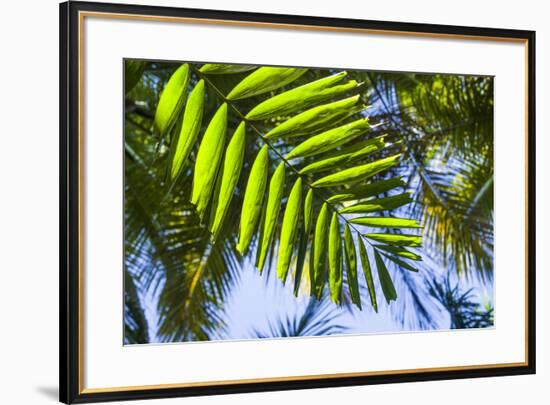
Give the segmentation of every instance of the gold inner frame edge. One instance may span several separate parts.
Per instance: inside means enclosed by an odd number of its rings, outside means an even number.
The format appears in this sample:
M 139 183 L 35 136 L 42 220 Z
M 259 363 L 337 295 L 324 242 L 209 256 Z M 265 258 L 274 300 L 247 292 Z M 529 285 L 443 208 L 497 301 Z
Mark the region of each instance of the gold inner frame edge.
M 79 202 L 78 209 L 79 241 L 78 278 L 78 385 L 80 394 L 87 394 L 138 391 L 157 389 L 186 388 L 276 382 L 315 380 L 337 378 L 374 376 L 445 371 L 460 371 L 482 369 L 494 369 L 524 366 L 528 365 L 529 347 L 528 340 L 529 320 L 528 313 L 529 283 L 528 260 L 529 236 L 528 178 L 529 150 L 528 146 L 529 80 L 529 40 L 521 38 L 507 38 L 487 36 L 419 32 L 325 26 L 228 20 L 204 18 L 176 17 L 98 12 L 78 12 L 78 104 L 78 143 L 78 176 L 79 180 L 78 189 Z M 84 388 L 84 287 L 83 283 L 84 275 L 83 261 L 84 253 L 84 223 L 83 219 L 84 203 L 84 90 L 83 82 L 84 74 L 84 21 L 85 17 L 91 17 L 115 19 L 180 23 L 211 24 L 219 25 L 319 31 L 325 31 L 383 35 L 454 39 L 516 43 L 523 43 L 525 48 L 525 129 L 524 138 L 526 159 L 525 166 L 525 323 L 524 339 L 525 343 L 525 358 L 523 362 L 503 363 L 409 369 L 383 370 L 375 371 L 291 376 L 196 382 L 96 388 Z

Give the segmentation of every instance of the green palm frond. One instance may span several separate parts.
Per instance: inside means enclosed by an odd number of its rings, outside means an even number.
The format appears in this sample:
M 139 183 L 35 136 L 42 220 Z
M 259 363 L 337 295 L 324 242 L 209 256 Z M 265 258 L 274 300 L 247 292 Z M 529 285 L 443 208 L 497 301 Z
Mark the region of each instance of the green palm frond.
M 407 214 L 420 221 L 424 226 L 423 236 L 426 251 L 431 257 L 440 261 L 445 268 L 450 267 L 461 273 L 472 274 L 471 269 L 485 279 L 491 279 L 493 267 L 493 89 L 493 78 L 484 77 L 440 75 L 368 73 L 372 87 L 369 100 L 379 106 L 378 118 L 386 121 L 382 128 L 390 137 L 402 133 L 406 152 L 405 160 L 409 165 L 409 169 L 400 173 L 413 190 L 412 198 L 416 203 L 408 206 Z
M 296 88 L 290 85 L 302 77 L 307 77 L 306 69 L 290 68 L 261 68 L 250 71 L 230 90 L 219 89 L 211 78 L 213 71 L 217 81 L 228 68 L 212 65 L 199 69 L 191 64 L 182 64 L 175 71 L 176 78 L 169 78 L 166 91 L 171 101 L 159 102 L 155 115 L 161 119 L 156 128 L 174 128 L 166 172 L 171 173 L 168 186 L 171 190 L 179 177 L 192 178 L 192 193 L 184 192 L 193 207 L 198 220 L 196 224 L 211 242 L 207 249 L 212 253 L 221 245 L 225 250 L 229 242 L 244 258 L 255 253 L 249 249 L 252 241 L 259 246 L 258 268 L 260 272 L 266 255 L 274 245 L 278 247 L 276 267 L 278 277 L 285 283 L 289 274 L 301 278 L 303 271 L 290 271 L 299 255 L 301 268 L 307 255 L 310 259 L 310 294 L 319 298 L 327 283 L 333 303 L 341 304 L 343 279 L 344 262 L 355 248 L 348 237 L 347 255 L 344 255 L 344 228 L 368 244 L 368 253 L 375 258 L 371 262 L 378 271 L 387 302 L 397 298 L 385 263 L 388 259 L 406 271 L 410 270 L 406 255 L 396 258 L 390 247 L 419 247 L 422 239 L 415 230 L 420 225 L 407 218 L 393 219 L 385 213 L 411 201 L 406 193 L 378 199 L 380 192 L 392 193 L 403 184 L 399 181 L 391 187 L 377 176 L 400 164 L 402 153 L 399 143 L 369 138 L 369 132 L 373 129 L 358 95 L 350 95 L 360 87 L 356 81 L 345 81 L 346 72 L 304 83 Z M 236 229 L 239 221 L 238 241 L 220 238 L 219 229 Z M 206 114 L 204 100 L 219 99 L 213 115 Z M 170 85 L 185 80 L 194 83 L 188 98 L 186 85 L 181 85 L 176 92 Z M 336 160 L 323 166 L 323 173 L 311 168 L 312 161 Z M 352 290 L 357 283 L 357 272 L 352 269 L 346 273 Z M 190 277 L 195 281 L 202 276 L 202 258 Z M 275 124 L 267 118 L 282 112 L 288 117 Z M 336 202 L 333 198 L 345 193 L 356 197 Z M 367 224 L 352 222 L 354 214 L 361 214 Z M 204 293 L 191 282 L 191 294 Z M 165 122 L 172 117 L 180 117 L 180 124 Z M 250 104 L 259 94 L 264 98 L 261 103 Z M 322 88 L 323 97 L 312 97 L 318 88 Z M 352 292 L 356 306 L 361 306 L 356 293 Z M 231 216 L 226 215 L 230 203 L 233 207 Z M 181 78 L 182 74 L 189 71 L 189 77 Z M 206 93 L 202 91 L 203 82 L 207 85 Z M 400 228 L 408 228 L 407 233 L 401 233 Z M 306 209 L 307 195 L 311 201 Z M 179 305 L 185 307 L 185 297 Z
M 135 276 L 138 295 L 152 294 L 158 309 L 158 324 L 150 325 L 156 334 L 155 340 L 166 341 L 208 340 L 223 328 L 223 302 L 228 296 L 232 286 L 237 281 L 240 258 L 235 250 L 230 248 L 232 243 L 224 244 L 236 236 L 230 229 L 220 230 L 219 243 L 214 249 L 211 245 L 209 232 L 201 226 L 200 219 L 189 200 L 192 184 L 184 176 L 172 190 L 162 186 L 168 152 L 151 130 L 154 116 L 144 106 L 139 110 L 131 109 L 126 115 L 125 156 L 125 272 Z M 148 82 L 146 86 L 136 86 L 131 92 L 144 92 L 151 86 Z M 196 151 L 191 151 L 190 156 L 196 156 Z M 130 318 L 125 317 L 125 322 L 131 322 Z M 149 74 L 146 68 L 144 78 Z

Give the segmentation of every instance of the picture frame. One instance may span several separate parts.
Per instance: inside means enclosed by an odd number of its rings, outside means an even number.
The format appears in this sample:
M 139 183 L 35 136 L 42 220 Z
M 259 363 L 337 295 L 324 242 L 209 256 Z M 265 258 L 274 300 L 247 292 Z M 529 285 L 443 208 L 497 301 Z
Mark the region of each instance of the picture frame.
M 60 4 L 60 301 L 60 402 L 73 403 L 238 393 L 422 381 L 529 374 L 535 373 L 536 352 L 535 331 L 535 38 L 534 31 L 333 18 L 116 4 L 71 1 Z M 396 39 L 456 41 L 467 45 L 475 42 L 481 46 L 515 44 L 513 55 L 521 55 L 521 80 L 523 93 L 519 101 L 525 107 L 513 110 L 523 122 L 524 133 L 515 135 L 524 148 L 524 155 L 516 157 L 525 164 L 517 166 L 519 187 L 513 190 L 523 199 L 523 229 L 518 228 L 519 236 L 514 240 L 524 259 L 520 280 L 524 298 L 517 316 L 522 322 L 512 325 L 520 338 L 513 340 L 522 359 L 512 361 L 483 361 L 470 364 L 448 364 L 432 366 L 392 367 L 388 369 L 340 372 L 315 372 L 242 378 L 200 378 L 196 381 L 178 381 L 176 376 L 165 381 L 124 385 L 90 386 L 88 378 L 91 365 L 104 361 L 115 363 L 117 358 L 99 360 L 90 349 L 91 340 L 97 334 L 87 334 L 96 328 L 88 318 L 94 300 L 90 300 L 89 288 L 99 289 L 97 281 L 90 278 L 94 268 L 90 263 L 89 220 L 84 217 L 92 202 L 89 194 L 99 190 L 96 183 L 88 182 L 90 153 L 99 153 L 96 146 L 90 147 L 89 135 L 98 130 L 88 127 L 89 103 L 97 84 L 86 69 L 94 55 L 87 41 L 92 32 L 86 28 L 86 22 L 93 19 L 108 21 L 115 26 L 106 35 L 117 33 L 117 24 L 152 23 L 160 33 L 166 26 L 227 27 L 237 31 L 246 27 L 264 31 L 276 36 L 291 31 L 297 36 L 332 34 L 353 36 L 355 42 L 378 36 Z M 118 296 L 105 286 L 104 294 L 115 302 L 122 302 L 122 290 Z M 142 58 L 159 59 L 160 52 L 154 55 L 141 54 Z M 508 298 L 501 294 L 499 304 L 505 306 Z M 105 176 L 119 168 L 111 167 L 100 175 Z M 125 349 L 119 340 L 112 345 Z M 461 67 L 447 69 L 460 73 Z M 508 315 L 504 314 L 501 319 L 504 324 Z M 260 65 L 264 61 L 251 61 Z M 501 203 L 497 195 L 495 204 Z M 120 205 L 120 200 L 111 203 Z

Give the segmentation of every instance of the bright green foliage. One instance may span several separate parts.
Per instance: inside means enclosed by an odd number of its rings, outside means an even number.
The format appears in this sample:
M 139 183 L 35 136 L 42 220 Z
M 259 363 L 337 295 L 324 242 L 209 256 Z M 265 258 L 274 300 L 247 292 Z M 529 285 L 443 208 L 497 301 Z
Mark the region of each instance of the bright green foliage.
M 369 226 L 369 227 L 398 228 L 421 228 L 421 227 L 416 220 L 407 219 L 403 218 L 387 217 L 359 217 L 350 219 L 350 222 L 355 224 Z
M 340 95 L 357 87 L 357 82 L 353 80 L 344 84 L 336 85 L 346 76 L 347 72 L 340 72 L 340 73 L 303 85 L 275 96 L 261 103 L 252 109 L 245 117 L 250 120 L 261 120 L 271 118 L 277 116 L 283 116 L 296 111 L 310 106 L 316 103 L 324 101 Z
M 313 190 L 310 188 L 306 196 L 304 203 L 302 227 L 301 228 L 298 252 L 297 256 L 295 278 L 294 293 L 297 297 L 299 290 L 300 284 L 307 251 L 309 236 L 311 230 L 312 218 Z
M 329 235 L 328 255 L 329 259 L 329 276 L 330 294 L 331 300 L 337 304 L 341 303 L 342 284 L 343 276 L 342 251 L 342 240 L 337 214 L 333 213 L 330 226 Z
M 359 309 L 361 309 L 361 304 L 360 295 L 357 276 L 357 259 L 354 241 L 348 223 L 346 223 L 344 227 L 344 241 L 345 259 L 347 275 L 347 280 L 351 299 L 354 304 L 358 306 Z
M 401 154 L 398 154 L 367 164 L 346 169 L 324 177 L 312 183 L 314 187 L 325 187 L 342 185 L 347 184 L 353 184 L 364 180 L 372 176 L 397 164 Z
M 161 95 L 156 111 L 154 120 L 155 126 L 160 135 L 163 136 L 170 130 L 175 123 L 180 112 L 185 102 L 187 91 L 187 86 L 189 78 L 189 64 L 183 64 L 175 71 L 168 81 Z
M 422 237 L 418 235 L 392 234 L 376 233 L 369 233 L 364 236 L 375 241 L 392 245 L 399 246 L 420 247 L 422 242 Z
M 212 240 L 215 240 L 225 218 L 236 186 L 243 166 L 244 154 L 245 150 L 246 132 L 245 122 L 243 121 L 237 128 L 228 145 L 225 156 L 221 178 L 221 185 L 219 190 L 218 201 L 213 221 L 209 231 L 212 233 Z
M 304 228 L 306 232 L 306 234 L 309 234 L 311 228 L 312 220 L 312 214 L 313 194 L 313 190 L 309 189 L 308 193 L 305 200 L 304 211 Z
M 266 144 L 258 154 L 252 166 L 245 193 L 242 210 L 239 237 L 237 249 L 243 256 L 247 251 L 251 240 L 255 232 L 262 209 L 262 204 L 267 183 L 268 169 L 269 160 L 268 153 L 268 148 Z
M 327 245 L 328 223 L 328 207 L 326 203 L 324 203 L 320 211 L 316 224 L 313 247 L 312 246 L 311 262 L 310 266 L 311 294 L 319 298 L 322 294 L 326 277 L 326 263 Z
M 239 83 L 227 96 L 227 100 L 237 100 L 254 96 L 266 93 L 284 86 L 292 82 L 297 79 L 305 73 L 308 69 L 301 68 L 261 67 L 250 74 Z
M 172 158 L 170 170 L 170 180 L 173 181 L 183 168 L 183 164 L 187 159 L 196 141 L 202 122 L 204 106 L 204 100 L 205 88 L 204 81 L 200 80 L 190 94 L 185 107 L 183 119 L 180 131 L 177 137 L 175 137 L 171 143 L 171 154 Z
M 263 269 L 264 265 L 274 233 L 278 218 L 285 187 L 285 165 L 282 161 L 275 171 L 270 182 L 265 217 L 262 230 L 260 233 L 260 238 L 259 245 L 261 249 L 257 259 L 257 267 L 260 271 Z
M 402 206 L 411 202 L 412 201 L 408 192 L 384 198 L 369 200 L 352 205 L 345 208 L 340 211 L 342 213 L 360 213 L 360 214 L 394 209 Z
M 284 215 L 282 224 L 279 251 L 279 255 L 277 265 L 277 274 L 280 280 L 286 281 L 286 279 L 292 255 L 298 234 L 300 214 L 302 201 L 302 179 L 298 177 L 290 193 Z
M 125 60 L 124 80 L 125 82 L 125 94 L 127 94 L 132 90 L 142 77 L 144 71 L 148 61 L 134 60 Z
M 206 212 L 213 190 L 219 165 L 223 154 L 225 143 L 225 135 L 227 123 L 227 105 L 224 103 L 218 110 L 210 122 L 206 130 L 199 149 L 195 165 L 195 170 L 193 182 L 193 191 L 191 201 L 196 207 L 198 213 L 202 221 Z
M 360 236 L 358 239 L 359 249 L 362 266 L 366 281 L 369 294 L 371 300 L 371 304 L 376 313 L 378 310 L 376 294 L 372 272 L 366 248 Z
M 382 215 L 374 217 L 346 218 L 347 214 L 389 211 L 411 202 L 407 192 L 388 197 L 379 195 L 406 185 L 399 177 L 369 182 L 370 178 L 397 165 L 402 157 L 386 149 L 400 142 L 385 143 L 385 135 L 368 137 L 372 127 L 367 116 L 353 116 L 364 109 L 359 95 L 333 100 L 358 87 L 355 79 L 345 83 L 346 72 L 322 78 L 277 94 L 276 90 L 300 78 L 307 69 L 261 67 L 241 78 L 228 76 L 255 69 L 249 66 L 207 64 L 191 74 L 187 65 L 178 68 L 169 80 L 157 109 L 158 115 L 166 128 L 174 126 L 173 117 L 182 117 L 178 124 L 179 132 L 172 142 L 168 162 L 168 172 L 172 187 L 181 184 L 174 181 L 192 161 L 191 156 L 196 144 L 200 142 L 194 163 L 191 201 L 203 227 L 208 213 L 208 228 L 212 250 L 221 244 L 228 244 L 239 253 L 238 258 L 245 259 L 252 241 L 256 242 L 255 266 L 262 272 L 270 256 L 276 264 L 277 277 L 285 283 L 290 273 L 294 275 L 293 286 L 294 294 L 298 296 L 305 264 L 308 257 L 310 294 L 320 300 L 328 283 L 330 300 L 340 306 L 344 301 L 343 271 L 345 266 L 349 298 L 358 308 L 362 308 L 358 276 L 358 258 L 355 244 L 359 243 L 359 255 L 373 308 L 377 311 L 375 287 L 368 255 L 363 239 L 379 242 L 373 249 L 381 285 L 388 302 L 396 298 L 391 279 L 379 252 L 401 269 L 416 271 L 405 259 L 419 260 L 419 256 L 403 248 L 407 246 L 420 246 L 421 236 L 386 233 L 371 233 L 361 236 L 352 224 L 382 228 L 421 228 L 415 220 Z M 228 106 L 236 116 L 243 116 L 234 101 L 272 92 L 272 96 L 252 107 L 247 116 L 247 123 L 240 121 L 229 142 L 225 141 L 227 124 L 236 122 L 228 113 Z M 232 89 L 210 121 L 201 140 L 200 133 L 204 111 L 226 90 L 207 91 L 216 83 Z M 197 291 L 199 281 L 209 265 L 202 259 L 190 283 L 186 305 L 193 294 L 206 292 Z M 237 243 L 221 236 L 240 219 Z M 197 83 L 191 92 L 183 114 L 178 113 L 182 109 L 190 74 Z M 237 196 L 242 203 L 239 216 L 229 214 Z M 290 172 L 294 183 L 289 193 L 286 184 Z M 311 183 L 309 176 L 321 172 L 324 176 Z M 249 173 L 244 186 L 241 175 L 244 168 Z M 247 126 L 256 139 L 246 139 Z M 255 158 L 246 155 L 248 150 L 257 152 Z M 305 136 L 298 142 L 293 141 L 295 136 Z M 224 293 L 217 286 L 214 294 Z M 285 200 L 284 215 L 279 215 Z M 297 165 L 288 162 L 301 159 Z M 324 189 L 314 193 L 315 186 Z M 289 271 L 294 262 L 296 271 Z M 304 186 L 308 191 L 303 199 Z M 285 152 L 278 149 L 282 144 Z
M 360 142 L 342 149 L 334 153 L 327 155 L 327 157 L 314 162 L 308 165 L 299 172 L 303 174 L 312 173 L 338 168 L 364 158 L 364 157 L 385 147 L 385 143 L 383 137 L 378 137 L 366 141 Z
M 363 107 L 358 104 L 359 94 L 345 99 L 315 107 L 305 111 L 291 118 L 277 126 L 265 135 L 266 138 L 292 137 L 314 133 L 319 130 L 327 127 L 327 125 L 333 125 L 361 110 Z
M 422 257 L 406 249 L 406 248 L 387 245 L 375 245 L 374 247 L 385 251 L 394 255 L 417 261 L 421 261 Z
M 330 202 L 343 202 L 363 199 L 383 193 L 398 187 L 404 187 L 405 185 L 402 179 L 398 177 L 393 178 L 372 183 L 361 186 L 355 186 L 344 193 L 332 195 L 328 200 Z
M 378 274 L 383 293 L 386 300 L 388 304 L 393 300 L 397 300 L 397 294 L 390 275 L 384 262 L 382 258 L 379 253 L 375 249 L 374 253 L 376 265 L 378 270 Z
M 200 68 L 200 72 L 206 74 L 230 74 L 246 72 L 252 70 L 256 68 L 256 66 L 244 65 L 219 64 L 218 64 L 205 64 Z
M 353 122 L 327 131 L 315 136 L 309 138 L 305 141 L 294 148 L 291 152 L 286 155 L 286 159 L 290 160 L 302 157 L 307 157 L 316 155 L 330 151 L 352 140 L 365 133 L 370 127 L 368 119 L 360 119 Z
M 208 64 L 190 67 L 187 85 L 180 87 L 183 101 L 161 135 L 152 117 L 159 108 L 155 100 L 168 97 L 167 80 L 179 66 L 150 61 L 145 77 L 126 95 L 125 132 L 125 215 L 125 235 L 128 267 L 136 274 L 131 260 L 150 260 L 151 270 L 136 278 L 136 285 L 154 285 L 153 278 L 167 280 L 159 289 L 159 337 L 166 341 L 206 340 L 223 333 L 223 310 L 241 266 L 254 259 L 253 254 L 239 255 L 236 247 L 245 195 L 260 196 L 258 220 L 252 228 L 249 244 L 256 244 L 260 256 L 271 191 L 266 191 L 269 180 L 273 183 L 276 170 L 281 164 L 291 185 L 301 176 L 305 199 L 300 205 L 297 234 L 291 256 L 286 278 L 292 278 L 295 294 L 302 283 L 311 281 L 312 294 L 324 301 L 323 289 L 329 280 L 328 261 L 329 213 L 337 212 L 344 244 L 343 256 L 347 282 L 341 289 L 342 303 L 356 302 L 354 289 L 366 283 L 353 274 L 353 251 L 359 255 L 372 306 L 377 309 L 375 290 L 381 287 L 386 297 L 392 297 L 393 279 L 399 282 L 400 301 L 421 318 L 422 291 L 407 293 L 419 280 L 412 272 L 420 256 L 407 247 L 421 244 L 420 235 L 401 235 L 390 228 L 412 225 L 411 217 L 426 227 L 423 231 L 435 260 L 447 261 L 445 268 L 461 271 L 480 268 L 483 273 L 492 269 L 493 170 L 492 79 L 477 77 L 377 73 L 361 72 L 339 73 L 311 71 L 282 88 L 269 90 L 266 82 L 258 86 L 263 93 L 237 102 L 224 99 L 256 67 Z M 229 104 L 228 129 L 234 136 L 224 143 L 201 222 L 197 208 L 190 203 L 199 166 L 196 153 L 209 138 L 203 130 L 224 100 Z M 280 158 L 308 139 L 367 116 L 376 126 L 351 141 L 288 164 Z M 185 105 L 185 94 L 203 79 L 204 83 L 204 121 L 195 138 L 181 136 L 193 93 Z M 263 193 L 246 192 L 252 168 L 267 135 L 269 153 Z M 278 215 L 266 254 L 263 277 L 270 277 L 280 253 L 280 228 L 284 215 Z M 379 200 L 406 191 L 414 192 L 415 204 L 395 212 Z M 377 203 L 376 218 L 358 219 L 342 210 Z M 236 130 L 247 111 L 247 139 L 237 143 Z M 404 157 L 386 166 L 380 163 L 395 153 L 402 137 Z M 359 235 L 361 224 L 389 233 Z M 174 161 L 178 144 L 182 139 L 190 150 Z M 287 207 L 291 187 L 282 187 L 281 205 Z M 162 175 L 165 171 L 172 180 L 167 191 Z M 244 145 L 242 160 L 229 150 L 237 150 Z M 378 108 L 363 111 L 366 100 Z M 359 89 L 351 77 L 367 84 Z M 279 78 L 270 84 L 283 85 Z M 392 222 L 396 214 L 404 217 Z

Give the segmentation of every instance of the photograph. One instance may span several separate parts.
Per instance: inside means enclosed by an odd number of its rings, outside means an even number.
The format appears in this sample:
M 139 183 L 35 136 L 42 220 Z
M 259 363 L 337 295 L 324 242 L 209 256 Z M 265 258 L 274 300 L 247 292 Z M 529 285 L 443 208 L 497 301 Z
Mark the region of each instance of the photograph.
M 124 345 L 403 333 L 422 333 L 494 327 L 495 304 L 494 293 L 494 76 L 428 72 L 355 70 L 344 67 L 279 66 L 200 61 L 126 59 L 122 60 L 124 116 L 123 120 L 124 220 L 124 312 Z

